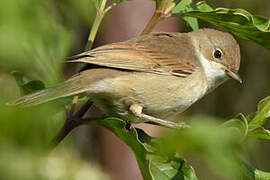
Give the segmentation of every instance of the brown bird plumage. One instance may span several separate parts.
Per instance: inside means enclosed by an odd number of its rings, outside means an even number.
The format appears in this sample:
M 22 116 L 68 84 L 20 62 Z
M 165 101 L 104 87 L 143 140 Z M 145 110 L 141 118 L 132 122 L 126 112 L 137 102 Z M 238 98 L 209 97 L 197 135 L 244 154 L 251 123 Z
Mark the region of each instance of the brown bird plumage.
M 237 73 L 240 65 L 240 52 L 238 44 L 230 34 L 215 30 L 208 29 L 204 29 L 189 33 L 154 33 L 142 36 L 126 41 L 105 45 L 73 57 L 69 62 L 83 62 L 102 66 L 102 68 L 92 69 L 84 71 L 72 77 L 68 80 L 59 85 L 18 99 L 8 104 L 15 105 L 27 106 L 40 104 L 61 97 L 69 96 L 84 93 L 103 109 L 108 115 L 122 118 L 130 122 L 136 122 L 153 121 L 160 122 L 166 125 L 173 126 L 173 124 L 162 120 L 161 118 L 166 118 L 182 112 L 207 93 L 225 81 L 229 77 L 242 81 Z
M 172 33 L 153 33 L 150 35 L 142 36 L 132 39 L 128 41 L 110 44 L 102 46 L 90 51 L 71 57 L 72 60 L 68 62 L 81 62 L 95 64 L 110 67 L 139 71 L 149 72 L 167 75 L 174 75 L 178 76 L 185 77 L 192 73 L 194 67 L 199 63 L 192 59 L 196 58 L 192 49 L 193 46 L 188 34 Z M 179 46 L 179 50 L 175 49 Z

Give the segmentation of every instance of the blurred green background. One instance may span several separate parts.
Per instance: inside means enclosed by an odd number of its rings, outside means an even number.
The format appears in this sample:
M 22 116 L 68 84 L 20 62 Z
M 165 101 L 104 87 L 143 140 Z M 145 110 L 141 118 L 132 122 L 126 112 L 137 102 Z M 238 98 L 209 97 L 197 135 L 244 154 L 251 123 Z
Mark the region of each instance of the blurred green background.
M 21 109 L 6 107 L 5 102 L 20 96 L 19 88 L 10 73 L 15 70 L 24 74 L 25 81 L 37 79 L 43 81 L 47 87 L 62 81 L 74 73 L 78 69 L 73 65 L 63 65 L 64 59 L 68 56 L 75 54 L 84 50 L 91 24 L 95 15 L 94 3 L 90 0 L 50 0 L 46 1 L 38 0 L 15 0 L 11 1 L 3 0 L 0 4 L 0 160 L 0 179 L 78 179 L 110 179 L 108 174 L 112 174 L 113 180 L 127 177 L 124 172 L 113 167 L 118 159 L 113 159 L 113 150 L 125 151 L 117 148 L 122 145 L 118 140 L 110 140 L 112 134 L 105 134 L 99 129 L 91 129 L 81 128 L 76 131 L 75 138 L 69 138 L 62 145 L 51 153 L 48 144 L 65 119 L 64 108 L 56 104 L 48 104 L 33 108 Z M 263 98 L 269 95 L 270 83 L 270 52 L 255 43 L 246 40 L 238 39 L 241 49 L 241 63 L 240 74 L 243 80 L 241 85 L 233 81 L 229 81 L 201 100 L 183 115 L 190 116 L 196 115 L 198 122 L 202 115 L 217 117 L 221 119 L 229 119 L 241 112 L 246 114 L 256 111 L 256 104 Z M 145 0 L 134 0 L 134 2 L 125 2 L 108 14 L 99 32 L 95 46 L 106 43 L 124 40 L 138 35 L 151 15 L 154 6 L 153 2 Z M 270 159 L 267 155 L 270 149 L 270 142 L 261 140 L 250 139 L 245 141 L 242 150 L 243 157 L 260 170 L 270 171 Z M 270 17 L 270 0 L 233 0 L 209 2 L 213 7 L 242 8 L 254 14 Z M 131 169 L 137 169 L 133 158 L 122 153 L 123 157 L 120 161 Z M 174 26 L 176 31 L 190 31 L 181 19 L 179 24 L 170 21 L 166 26 Z M 145 3 L 150 9 L 145 11 L 149 13 L 140 13 L 146 18 L 140 19 L 135 16 L 141 6 L 135 4 Z M 207 175 L 201 163 L 191 158 L 203 180 Z M 206 23 L 200 22 L 201 27 L 214 27 Z M 132 179 L 140 179 L 140 175 L 136 173 Z M 265 126 L 270 130 L 270 122 Z M 135 25 L 139 21 L 144 25 Z M 130 15 L 122 16 L 123 12 Z M 131 31 L 127 29 L 135 29 L 138 31 Z

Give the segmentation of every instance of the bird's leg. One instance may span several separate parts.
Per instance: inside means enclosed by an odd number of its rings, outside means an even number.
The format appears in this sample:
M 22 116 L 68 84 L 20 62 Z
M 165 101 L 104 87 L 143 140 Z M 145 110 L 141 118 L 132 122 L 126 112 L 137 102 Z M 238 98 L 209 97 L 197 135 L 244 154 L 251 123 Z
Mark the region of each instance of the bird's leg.
M 131 123 L 127 121 L 125 121 L 126 125 L 125 123 L 125 129 L 129 131 L 131 130 Z
M 142 112 L 143 108 L 143 106 L 139 104 L 132 104 L 129 109 L 135 116 L 144 120 L 145 120 L 156 123 L 169 128 L 181 129 L 185 128 L 189 128 L 189 125 L 186 124 L 182 122 L 183 123 L 176 123 L 169 121 L 167 121 L 157 118 L 147 115 Z
M 83 104 L 77 112 L 74 112 L 75 108 L 75 103 L 73 103 L 70 110 L 67 110 L 67 107 L 66 110 L 66 120 L 64 124 L 60 130 L 54 138 L 51 143 L 53 148 L 57 146 L 73 129 L 92 120 L 91 118 L 83 119 L 82 118 L 92 105 L 93 103 L 93 102 L 89 100 Z

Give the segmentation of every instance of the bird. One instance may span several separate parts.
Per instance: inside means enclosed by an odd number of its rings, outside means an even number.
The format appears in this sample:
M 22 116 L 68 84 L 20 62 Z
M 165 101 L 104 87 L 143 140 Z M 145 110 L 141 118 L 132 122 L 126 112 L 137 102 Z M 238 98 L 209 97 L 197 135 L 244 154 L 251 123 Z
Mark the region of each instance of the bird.
M 231 34 L 217 30 L 211 29 L 199 29 L 199 30 L 186 33 L 172 32 L 157 32 L 133 38 L 129 40 L 105 45 L 96 48 L 71 57 L 67 62 L 72 63 L 85 63 L 95 65 L 92 69 L 85 70 L 76 74 L 67 80 L 55 86 L 19 98 L 8 103 L 8 105 L 25 107 L 36 105 L 57 99 L 63 97 L 81 94 L 86 96 L 105 112 L 106 115 L 120 118 L 129 123 L 155 122 L 168 127 L 174 127 L 178 124 L 167 120 L 169 117 L 173 117 L 189 108 L 190 106 L 230 78 L 242 82 L 238 72 L 240 65 L 240 48 L 237 42 Z

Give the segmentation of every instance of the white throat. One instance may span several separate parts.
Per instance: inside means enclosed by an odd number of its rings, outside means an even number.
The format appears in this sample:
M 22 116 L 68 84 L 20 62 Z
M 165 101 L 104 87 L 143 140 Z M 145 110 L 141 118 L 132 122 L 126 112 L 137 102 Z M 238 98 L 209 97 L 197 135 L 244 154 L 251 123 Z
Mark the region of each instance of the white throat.
M 200 52 L 199 55 L 200 62 L 202 66 L 203 70 L 205 74 L 208 86 L 208 91 L 210 91 L 212 90 L 227 80 L 228 78 L 225 72 L 222 68 L 222 65 L 216 62 L 207 60 Z

